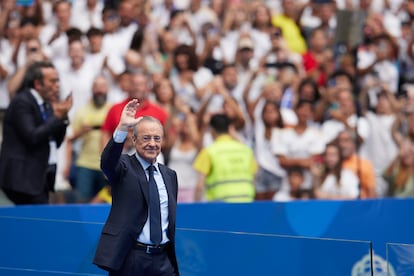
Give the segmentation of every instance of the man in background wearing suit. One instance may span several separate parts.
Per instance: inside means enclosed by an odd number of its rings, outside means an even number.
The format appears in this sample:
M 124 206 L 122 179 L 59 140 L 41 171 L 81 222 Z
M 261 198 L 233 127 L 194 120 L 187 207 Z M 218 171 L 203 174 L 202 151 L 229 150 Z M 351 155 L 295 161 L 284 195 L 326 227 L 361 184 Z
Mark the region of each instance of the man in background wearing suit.
M 30 65 L 25 76 L 25 86 L 12 100 L 5 114 L 3 138 L 0 156 L 0 185 L 7 197 L 16 204 L 48 204 L 49 191 L 53 190 L 56 170 L 57 149 L 63 141 L 68 123 L 67 114 L 72 105 L 72 96 L 59 103 L 59 80 L 57 72 L 52 63 L 41 61 Z
M 122 111 L 120 120 L 116 130 L 103 151 L 101 158 L 101 167 L 111 184 L 112 202 L 110 213 L 103 229 L 94 260 L 95 264 L 108 271 L 110 276 L 129 275 L 179 275 L 175 251 L 175 236 L 177 196 L 178 185 L 176 172 L 155 161 L 161 150 L 161 145 L 164 133 L 162 124 L 156 118 L 149 116 L 134 118 L 139 104 L 138 99 L 132 99 L 126 105 Z M 137 153 L 130 155 L 122 154 L 123 146 L 129 129 L 133 129 L 132 139 Z

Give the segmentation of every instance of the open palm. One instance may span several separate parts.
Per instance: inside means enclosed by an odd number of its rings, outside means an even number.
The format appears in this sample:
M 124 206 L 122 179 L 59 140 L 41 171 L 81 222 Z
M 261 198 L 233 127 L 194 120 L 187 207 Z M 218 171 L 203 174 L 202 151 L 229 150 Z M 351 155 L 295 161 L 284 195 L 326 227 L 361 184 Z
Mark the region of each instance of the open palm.
M 134 127 L 138 122 L 139 122 L 140 118 L 135 118 L 136 112 L 137 109 L 139 105 L 139 101 L 136 99 L 132 99 L 127 103 L 122 112 L 119 124 L 120 129 L 126 131 L 130 128 Z

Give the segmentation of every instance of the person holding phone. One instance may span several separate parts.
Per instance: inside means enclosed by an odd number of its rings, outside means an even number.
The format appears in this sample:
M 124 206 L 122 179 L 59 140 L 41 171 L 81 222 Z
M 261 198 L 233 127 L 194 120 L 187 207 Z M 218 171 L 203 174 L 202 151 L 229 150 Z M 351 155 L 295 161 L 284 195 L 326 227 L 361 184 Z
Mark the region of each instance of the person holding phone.
M 48 60 L 42 50 L 41 44 L 38 38 L 30 38 L 25 41 L 22 53 L 25 53 L 24 56 L 20 55 L 20 51 L 16 52 L 16 56 L 21 56 L 16 60 L 18 60 L 16 65 L 17 67 L 16 71 L 12 74 L 7 85 L 8 90 L 10 98 L 13 98 L 19 89 L 21 88 L 22 84 L 25 85 L 23 81 L 28 69 L 33 63 Z

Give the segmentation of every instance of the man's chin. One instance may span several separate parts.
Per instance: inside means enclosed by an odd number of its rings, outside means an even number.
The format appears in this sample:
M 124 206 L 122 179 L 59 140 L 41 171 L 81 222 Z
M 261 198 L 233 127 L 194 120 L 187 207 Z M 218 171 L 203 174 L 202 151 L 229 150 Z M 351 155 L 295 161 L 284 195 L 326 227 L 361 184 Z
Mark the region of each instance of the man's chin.
M 147 154 L 145 155 L 145 159 L 150 160 L 156 160 L 158 155 L 159 154 L 156 153 L 152 154 Z

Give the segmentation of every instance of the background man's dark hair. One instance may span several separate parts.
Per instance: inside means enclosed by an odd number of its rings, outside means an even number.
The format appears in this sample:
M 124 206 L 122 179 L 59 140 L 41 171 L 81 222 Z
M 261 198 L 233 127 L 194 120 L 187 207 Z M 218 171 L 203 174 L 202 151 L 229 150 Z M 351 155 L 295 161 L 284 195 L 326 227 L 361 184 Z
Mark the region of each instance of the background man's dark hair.
M 219 134 L 226 133 L 229 131 L 229 127 L 231 122 L 228 116 L 224 114 L 215 114 L 211 117 L 209 125 Z
M 27 70 L 21 86 L 20 89 L 29 88 L 34 88 L 34 82 L 37 80 L 43 83 L 43 76 L 42 69 L 45 68 L 54 68 L 54 66 L 51 62 L 47 61 L 38 61 L 40 62 L 35 62 L 29 66 Z

